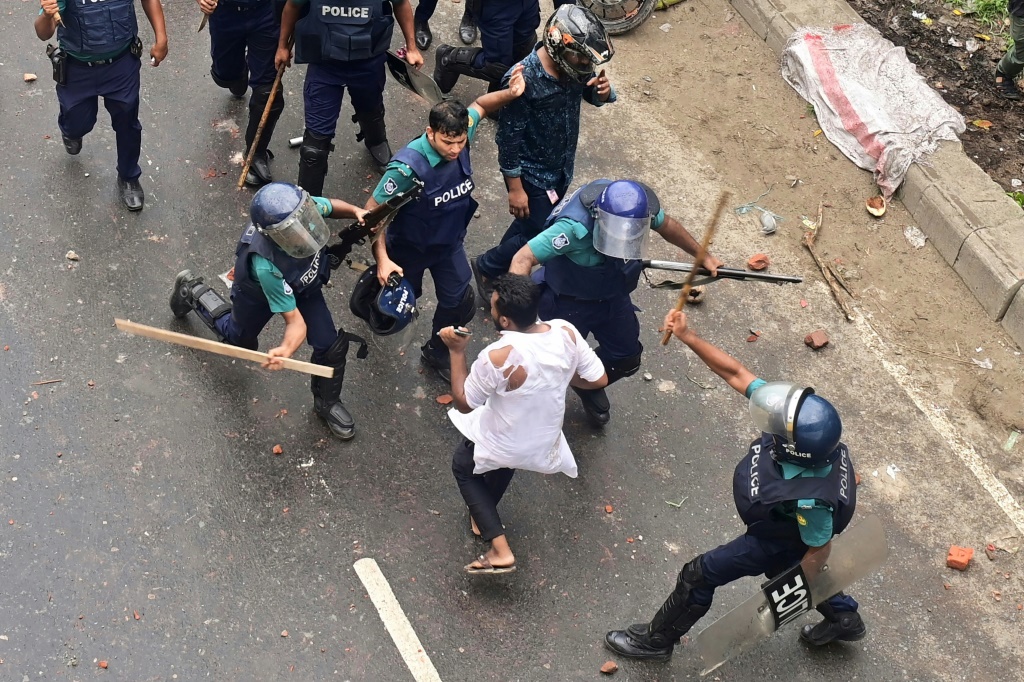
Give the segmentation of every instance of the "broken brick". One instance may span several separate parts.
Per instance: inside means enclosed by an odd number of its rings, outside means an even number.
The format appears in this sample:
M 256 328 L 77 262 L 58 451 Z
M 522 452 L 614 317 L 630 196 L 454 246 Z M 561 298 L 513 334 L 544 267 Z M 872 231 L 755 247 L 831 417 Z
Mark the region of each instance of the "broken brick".
M 766 254 L 760 253 L 752 256 L 747 260 L 747 267 L 752 270 L 759 271 L 766 269 L 770 264 L 770 259 Z
M 829 341 L 829 338 L 825 331 L 819 329 L 806 336 L 804 340 L 805 344 L 814 350 L 818 350 L 828 345 Z
M 272 451 L 274 455 L 279 455 L 283 453 L 283 447 L 279 444 L 273 446 Z
M 961 571 L 965 571 L 973 557 L 974 552 L 973 548 L 965 548 L 954 545 L 952 545 L 949 550 L 946 562 L 948 567 Z
M 613 661 L 608 661 L 602 665 L 600 669 L 601 673 L 608 675 L 614 674 L 618 669 L 618 665 Z
M 605 512 L 609 514 L 611 514 L 613 511 L 613 506 L 611 505 L 606 505 L 605 508 Z

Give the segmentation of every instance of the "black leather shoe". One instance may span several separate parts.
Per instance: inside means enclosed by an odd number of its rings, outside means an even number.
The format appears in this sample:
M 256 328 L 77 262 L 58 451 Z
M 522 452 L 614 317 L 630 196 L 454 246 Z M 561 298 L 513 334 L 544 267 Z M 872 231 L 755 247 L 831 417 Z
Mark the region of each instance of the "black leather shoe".
M 177 274 L 170 297 L 169 302 L 172 312 L 176 318 L 181 319 L 185 318 L 193 309 L 191 301 L 191 283 L 195 278 L 192 272 L 186 269 Z
M 863 639 L 866 635 L 866 626 L 858 612 L 838 612 L 836 621 L 823 620 L 816 625 L 806 625 L 801 629 L 800 636 L 802 640 L 815 646 L 821 646 L 836 640 L 845 641 L 857 641 Z
M 433 74 L 433 78 L 436 83 L 443 94 L 448 94 L 458 81 L 459 74 L 453 71 L 448 67 L 447 62 L 458 48 L 442 43 L 435 50 L 435 64 Z
M 232 95 L 237 98 L 243 98 L 248 89 L 249 72 L 247 65 L 244 74 L 239 80 L 234 82 L 229 86 L 229 90 Z
M 314 399 L 314 410 L 321 418 L 325 420 L 333 435 L 342 440 L 351 440 L 355 434 L 355 427 L 354 420 L 341 401 L 326 405 L 318 398 Z
M 258 151 L 254 153 L 253 158 L 245 179 L 245 185 L 253 187 L 260 187 L 266 184 L 273 182 L 273 177 L 269 167 L 270 159 L 274 157 L 269 150 Z
M 1017 85 L 1014 79 L 1004 75 L 997 69 L 995 82 L 996 88 L 1000 95 L 1004 98 L 1011 101 L 1018 101 L 1022 99 L 1022 94 Z
M 392 156 L 392 152 L 388 142 L 386 140 L 375 145 L 367 145 L 368 150 L 379 171 L 383 174 Z
M 427 21 L 420 22 L 415 20 L 414 24 L 415 30 L 415 40 L 417 47 L 421 50 L 425 50 L 429 48 L 432 43 L 433 36 Z
M 138 180 L 139 179 L 126 180 L 119 177 L 117 181 L 120 198 L 122 202 L 128 210 L 133 212 L 142 211 L 144 204 L 144 192 Z
M 572 388 L 580 398 L 589 421 L 595 426 L 602 427 L 608 423 L 610 419 L 610 403 L 604 388 L 593 390 L 578 389 Z
M 477 40 L 478 34 L 478 30 L 473 17 L 467 10 L 463 15 L 459 29 L 459 36 L 461 41 L 466 45 L 471 45 Z
M 633 637 L 629 631 L 611 631 L 606 634 L 605 642 L 606 648 L 624 657 L 652 661 L 670 661 L 673 651 L 674 645 L 663 648 L 652 647 Z
M 451 379 L 451 372 L 450 355 L 446 347 L 442 349 L 435 349 L 429 340 L 428 343 L 421 347 L 421 359 L 424 364 L 434 369 L 443 380 L 450 383 Z
M 70 138 L 62 134 L 62 139 L 65 149 L 69 155 L 75 155 L 79 154 L 82 148 L 83 141 L 82 138 Z

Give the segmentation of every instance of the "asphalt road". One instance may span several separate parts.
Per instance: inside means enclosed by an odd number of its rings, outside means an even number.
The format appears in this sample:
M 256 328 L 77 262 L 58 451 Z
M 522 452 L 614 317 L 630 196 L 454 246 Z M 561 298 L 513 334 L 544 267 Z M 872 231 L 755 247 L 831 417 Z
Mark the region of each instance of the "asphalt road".
M 233 188 L 239 169 L 228 160 L 244 146 L 230 124 L 244 125 L 244 104 L 213 85 L 208 74 L 208 36 L 194 33 L 200 16 L 192 2 L 167 3 L 171 53 L 163 66 L 143 69 L 143 179 L 147 208 L 136 216 L 121 209 L 115 194 L 113 135 L 103 113 L 78 158 L 65 155 L 56 125 L 57 107 L 42 46 L 32 33 L 33 3 L 24 1 L 2 17 L 0 109 L 3 113 L 0 239 L 0 471 L 0 680 L 413 680 L 352 566 L 357 559 L 376 560 L 442 680 L 593 680 L 611 654 L 602 649 L 603 632 L 653 615 L 685 560 L 740 532 L 729 492 L 733 467 L 754 434 L 744 403 L 678 344 L 658 347 L 657 325 L 675 293 L 644 288 L 638 292 L 649 382 L 637 375 L 612 387 L 613 421 L 603 432 L 590 429 L 575 398 L 570 398 L 564 427 L 581 467 L 578 480 L 518 473 L 502 509 L 520 571 L 499 579 L 465 576 L 460 568 L 483 549 L 469 534 L 468 517 L 449 469 L 458 434 L 434 399 L 447 388 L 417 362 L 429 315 L 408 335 L 374 341 L 368 360 L 351 359 L 344 389 L 359 432 L 351 443 L 336 442 L 313 413 L 306 379 L 117 333 L 114 317 L 209 336 L 198 320 L 177 323 L 166 306 L 170 283 L 183 266 L 214 279 L 230 266 L 252 193 Z M 800 344 L 806 325 L 794 300 L 807 299 L 822 323 L 839 320 L 822 287 L 810 283 L 789 288 L 717 283 L 692 323 L 764 376 L 810 382 L 840 407 L 855 462 L 863 477 L 859 514 L 879 514 L 888 528 L 891 556 L 882 570 L 853 587 L 871 634 L 863 642 L 812 651 L 800 643 L 794 626 L 715 672 L 711 680 L 888 680 L 1021 679 L 1020 555 L 989 563 L 982 555 L 965 575 L 944 568 L 947 545 L 973 533 L 1019 532 L 894 380 L 876 351 L 850 330 L 827 353 L 814 355 Z M 664 194 L 670 212 L 700 226 L 719 187 L 713 171 L 687 161 L 685 148 L 663 160 L 656 152 L 679 142 L 671 130 L 638 141 L 628 131 L 637 109 L 629 97 L 603 111 L 586 110 L 577 177 L 675 174 L 675 189 Z M 493 147 L 493 124 L 487 122 L 474 151 L 481 216 L 469 230 L 470 254 L 492 245 L 509 220 Z M 328 194 L 361 204 L 376 177 L 344 113 L 327 183 Z M 298 156 L 284 141 L 302 132 L 300 68 L 286 74 L 287 106 L 273 147 L 277 177 L 293 180 Z M 702 666 L 692 646 L 683 646 L 668 665 L 621 662 L 617 679 L 694 680 Z M 391 83 L 386 94 L 394 149 L 425 126 L 426 107 Z M 341 268 L 327 297 L 339 321 L 360 333 L 347 308 L 347 291 L 358 275 Z M 758 587 L 754 578 L 721 589 L 708 621 L 740 602 Z M 453 38 L 461 8 L 444 5 L 434 29 L 438 40 Z M 743 253 L 739 237 L 721 241 L 720 254 Z M 751 344 L 744 342 L 750 326 L 774 332 Z M 478 319 L 475 343 L 484 344 L 490 324 Z M 483 89 L 469 82 L 455 92 L 470 99 Z M 675 258 L 674 249 L 656 244 L 656 255 Z M 897 460 L 902 470 L 890 480 L 885 468 Z M 282 328 L 275 322 L 263 338 L 274 340 Z M 39 73 L 36 83 L 22 84 L 23 72 Z M 643 32 L 617 42 L 621 52 Z

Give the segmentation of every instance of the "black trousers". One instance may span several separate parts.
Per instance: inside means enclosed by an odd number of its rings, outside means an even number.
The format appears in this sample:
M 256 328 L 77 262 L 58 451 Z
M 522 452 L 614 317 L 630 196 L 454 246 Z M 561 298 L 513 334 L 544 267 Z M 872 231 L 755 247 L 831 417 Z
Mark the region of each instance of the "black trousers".
M 481 533 L 482 539 L 489 541 L 504 534 L 503 526 L 497 510 L 497 506 L 505 492 L 514 474 L 515 469 L 503 468 L 480 474 L 474 474 L 474 442 L 464 438 L 453 452 L 452 470 L 466 504 Z

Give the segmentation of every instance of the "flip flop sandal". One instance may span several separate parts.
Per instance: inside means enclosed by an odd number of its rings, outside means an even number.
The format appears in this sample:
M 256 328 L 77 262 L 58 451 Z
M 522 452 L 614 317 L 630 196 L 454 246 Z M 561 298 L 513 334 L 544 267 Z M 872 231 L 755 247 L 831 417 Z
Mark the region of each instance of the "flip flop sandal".
M 485 555 L 480 555 L 476 561 L 480 563 L 482 567 L 474 567 L 472 563 L 465 566 L 464 571 L 469 574 L 484 574 L 495 575 L 512 573 L 517 570 L 515 563 L 507 566 L 493 566 Z

